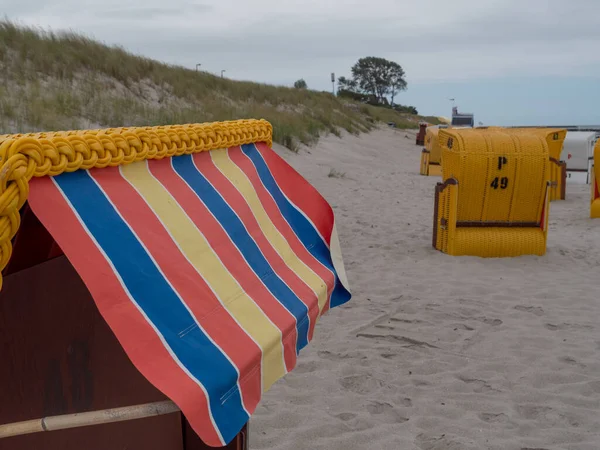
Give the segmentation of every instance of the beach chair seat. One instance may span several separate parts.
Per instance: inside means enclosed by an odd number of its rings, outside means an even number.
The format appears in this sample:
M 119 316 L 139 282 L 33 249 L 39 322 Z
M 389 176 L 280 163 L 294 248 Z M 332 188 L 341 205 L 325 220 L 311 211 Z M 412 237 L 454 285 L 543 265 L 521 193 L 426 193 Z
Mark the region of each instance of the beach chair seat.
M 442 167 L 443 182 L 437 184 L 435 194 L 433 241 L 434 248 L 453 256 L 466 255 L 486 257 L 508 257 L 528 254 L 543 255 L 546 250 L 548 215 L 550 165 L 547 142 L 534 134 L 520 133 L 509 133 L 494 129 L 447 129 L 439 131 L 439 139 L 444 163 Z

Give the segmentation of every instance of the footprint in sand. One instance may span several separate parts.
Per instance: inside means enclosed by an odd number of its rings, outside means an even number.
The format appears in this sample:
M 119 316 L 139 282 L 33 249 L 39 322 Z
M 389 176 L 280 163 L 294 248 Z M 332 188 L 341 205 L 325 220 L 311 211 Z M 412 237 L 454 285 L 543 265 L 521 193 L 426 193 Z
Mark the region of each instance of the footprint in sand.
M 587 325 L 572 324 L 568 323 L 556 324 L 546 323 L 545 326 L 548 329 L 552 331 L 562 330 L 569 329 L 590 330 L 594 327 Z
M 399 401 L 399 403 L 400 405 L 406 407 L 412 407 L 412 400 L 409 398 L 404 398 Z
M 519 311 L 532 313 L 538 316 L 540 316 L 544 314 L 544 310 L 540 307 L 528 306 L 518 305 L 513 308 Z
M 295 373 L 301 374 L 306 373 L 311 373 L 315 371 L 319 368 L 319 364 L 318 363 L 313 361 L 308 361 L 310 362 L 300 362 L 295 369 Z
M 339 382 L 344 389 L 358 394 L 367 394 L 372 393 L 377 391 L 386 385 L 383 381 L 375 379 L 370 375 L 367 374 L 363 375 L 353 375 L 345 377 L 340 379 Z
M 506 423 L 509 421 L 509 417 L 506 415 L 502 413 L 481 413 L 478 417 L 483 421 L 489 423 Z
M 384 340 L 390 342 L 404 344 L 403 347 L 408 348 L 428 348 L 435 349 L 440 348 L 436 346 L 423 341 L 416 340 L 408 337 L 403 336 L 378 334 L 370 333 L 358 333 L 355 337 L 380 340 Z
M 457 324 L 455 325 L 454 326 L 454 331 L 461 330 L 470 331 L 474 331 L 475 329 L 471 327 L 464 324 Z
M 409 418 L 402 416 L 399 412 L 395 410 L 394 406 L 388 403 L 384 402 L 371 402 L 366 408 L 369 413 L 373 415 L 382 416 L 378 418 L 378 422 L 401 423 L 407 422 Z
M 498 319 L 493 319 L 485 317 L 479 317 L 474 320 L 476 320 L 480 321 L 488 325 L 497 326 L 502 324 L 503 322 L 502 320 Z
M 415 437 L 415 444 L 422 450 L 464 450 L 474 448 L 470 446 L 468 448 L 464 443 L 444 434 L 440 436 L 430 436 L 425 433 L 421 433 Z
M 318 351 L 318 353 L 317 353 L 320 358 L 325 359 L 331 361 L 341 361 L 350 358 L 351 356 L 347 354 L 334 353 L 329 351 Z
M 394 406 L 388 403 L 376 402 L 372 402 L 374 403 L 369 404 L 366 408 L 369 413 L 372 414 L 376 415 L 385 413 L 385 412 L 393 410 Z
M 457 376 L 457 378 L 467 384 L 472 386 L 475 393 L 499 392 L 498 390 L 493 388 L 490 384 L 483 380 L 478 379 L 474 379 L 462 376 Z
M 585 368 L 587 367 L 585 364 L 577 362 L 574 358 L 568 356 L 558 357 L 558 361 L 563 362 L 563 363 L 577 366 L 581 368 Z
M 516 407 L 520 415 L 529 420 L 536 420 L 541 418 L 545 418 L 546 414 L 552 411 L 552 408 L 543 406 L 533 405 L 520 405 Z
M 341 413 L 334 416 L 335 417 L 343 421 L 348 421 L 353 419 L 358 416 L 356 415 L 358 414 L 347 412 L 343 413 Z

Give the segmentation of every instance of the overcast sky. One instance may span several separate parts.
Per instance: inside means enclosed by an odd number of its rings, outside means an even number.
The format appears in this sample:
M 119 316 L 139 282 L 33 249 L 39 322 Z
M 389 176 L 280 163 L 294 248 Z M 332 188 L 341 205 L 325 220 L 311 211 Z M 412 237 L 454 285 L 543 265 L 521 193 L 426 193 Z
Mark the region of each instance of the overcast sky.
M 199 62 L 206 71 L 219 73 L 222 68 L 230 78 L 289 85 L 303 77 L 312 89 L 331 90 L 330 74 L 348 75 L 354 62 L 362 56 L 381 56 L 402 64 L 407 75 L 408 89 L 397 98 L 399 103 L 415 105 L 422 113 L 449 116 L 453 96 L 460 110 L 475 113 L 476 120 L 489 124 L 600 124 L 600 0 L 262 0 L 0 0 L 1 10 L 10 20 L 55 29 L 69 29 L 156 59 L 193 68 Z

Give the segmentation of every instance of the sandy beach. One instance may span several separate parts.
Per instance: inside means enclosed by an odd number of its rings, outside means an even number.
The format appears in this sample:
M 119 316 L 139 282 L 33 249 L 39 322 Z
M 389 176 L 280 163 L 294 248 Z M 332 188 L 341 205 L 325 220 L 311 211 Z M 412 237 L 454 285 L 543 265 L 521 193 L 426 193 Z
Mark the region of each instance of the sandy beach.
M 351 450 L 357 449 L 482 450 L 595 450 L 600 449 L 600 222 L 589 219 L 589 186 L 567 186 L 567 200 L 551 204 L 548 249 L 546 256 L 497 259 L 446 256 L 431 247 L 434 184 L 441 178 L 419 176 L 420 147 L 416 146 L 413 132 L 385 129 L 364 136 L 324 137 L 315 148 L 301 150 L 298 155 L 277 146 L 277 152 L 318 188 L 334 208 L 348 277 L 353 294 L 351 302 L 328 313 L 319 321 L 313 342 L 301 353 L 297 367 L 266 394 L 251 421 L 251 449 L 306 449 Z M 328 177 L 332 169 L 345 176 Z

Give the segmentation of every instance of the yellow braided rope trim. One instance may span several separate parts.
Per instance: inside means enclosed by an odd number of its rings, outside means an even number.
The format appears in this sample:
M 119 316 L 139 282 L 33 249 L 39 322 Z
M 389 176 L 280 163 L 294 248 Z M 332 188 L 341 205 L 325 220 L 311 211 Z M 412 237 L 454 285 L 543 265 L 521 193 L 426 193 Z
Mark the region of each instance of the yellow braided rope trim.
M 272 147 L 272 125 L 264 120 L 240 120 L 225 122 L 164 126 L 52 132 L 21 135 L 0 135 L 0 272 L 8 265 L 12 251 L 12 240 L 20 226 L 20 210 L 27 200 L 29 191 L 29 181 L 32 177 L 55 176 L 67 172 L 122 165 L 146 159 L 157 159 L 224 148 L 229 148 L 251 143 L 264 142 Z M 2 286 L 2 278 L 0 274 L 0 290 Z

